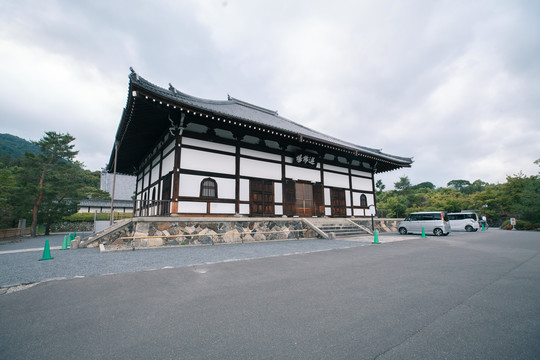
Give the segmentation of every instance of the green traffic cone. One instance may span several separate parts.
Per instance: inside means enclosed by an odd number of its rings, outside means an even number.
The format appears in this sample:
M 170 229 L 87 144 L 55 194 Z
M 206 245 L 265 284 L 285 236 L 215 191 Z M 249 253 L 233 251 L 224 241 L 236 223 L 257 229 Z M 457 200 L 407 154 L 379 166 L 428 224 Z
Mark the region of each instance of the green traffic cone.
M 373 244 L 379 244 L 378 233 L 376 229 L 374 232 L 374 239 Z
M 61 248 L 61 250 L 65 250 L 68 249 L 67 238 L 67 236 L 64 236 L 64 239 L 63 244 Z
M 485 228 L 483 223 L 482 226 L 482 231 L 485 231 Z
M 421 237 L 424 238 L 426 237 L 425 230 L 423 226 L 422 229 L 422 233 Z
M 51 255 L 49 244 L 49 239 L 46 239 L 46 240 L 42 257 L 39 261 L 45 260 L 49 260 L 54 258 Z

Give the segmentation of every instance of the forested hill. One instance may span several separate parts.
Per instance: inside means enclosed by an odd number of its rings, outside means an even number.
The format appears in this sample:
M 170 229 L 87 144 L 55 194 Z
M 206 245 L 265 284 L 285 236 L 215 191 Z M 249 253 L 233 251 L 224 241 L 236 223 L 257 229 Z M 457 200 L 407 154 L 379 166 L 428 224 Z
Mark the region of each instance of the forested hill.
M 38 153 L 40 151 L 38 146 L 26 140 L 10 134 L 0 134 L 0 159 L 7 157 L 14 159 L 24 156 L 25 152 Z

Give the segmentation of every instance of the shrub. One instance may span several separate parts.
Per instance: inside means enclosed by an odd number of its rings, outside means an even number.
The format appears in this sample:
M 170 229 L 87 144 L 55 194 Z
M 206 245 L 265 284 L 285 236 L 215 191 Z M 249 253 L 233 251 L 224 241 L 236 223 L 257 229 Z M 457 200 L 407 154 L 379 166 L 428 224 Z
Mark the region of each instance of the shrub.
M 516 219 L 516 222 L 515 229 L 520 230 L 535 230 L 538 228 L 540 228 L 540 224 L 535 224 L 524 220 Z M 507 220 L 502 223 L 501 228 L 506 230 L 510 230 L 514 227 L 510 224 L 510 220 Z
M 76 213 L 69 216 L 64 217 L 63 220 L 68 221 L 75 222 L 94 221 L 94 213 Z M 115 220 L 131 218 L 134 215 L 131 213 L 114 213 L 114 218 Z M 97 220 L 110 220 L 110 213 L 97 213 Z

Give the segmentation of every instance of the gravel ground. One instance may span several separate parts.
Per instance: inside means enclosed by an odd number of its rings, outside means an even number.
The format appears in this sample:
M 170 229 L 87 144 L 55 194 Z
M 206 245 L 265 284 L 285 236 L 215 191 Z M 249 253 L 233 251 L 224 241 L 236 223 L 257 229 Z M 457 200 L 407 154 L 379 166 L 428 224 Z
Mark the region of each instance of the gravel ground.
M 174 268 L 199 264 L 232 261 L 329 250 L 361 246 L 365 246 L 372 241 L 371 237 L 364 237 L 363 239 L 335 240 L 310 239 L 207 246 L 160 248 L 144 250 L 112 252 L 100 253 L 98 248 L 67 250 L 59 250 L 63 242 L 64 234 L 56 234 L 48 237 L 38 237 L 0 245 L 0 287 L 4 289 L 18 285 L 27 284 L 56 279 L 97 276 L 101 275 L 143 271 L 167 268 Z M 49 239 L 53 260 L 40 261 L 46 238 Z

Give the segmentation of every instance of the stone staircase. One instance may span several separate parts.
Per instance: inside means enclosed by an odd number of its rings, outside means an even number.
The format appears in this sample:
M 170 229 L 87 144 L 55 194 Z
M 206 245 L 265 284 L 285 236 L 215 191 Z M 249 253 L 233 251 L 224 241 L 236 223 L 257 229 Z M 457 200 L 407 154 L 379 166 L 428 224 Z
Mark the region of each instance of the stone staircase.
M 329 239 L 338 238 L 342 238 L 366 235 L 370 235 L 373 233 L 369 229 L 362 225 L 357 224 L 346 218 L 304 218 L 303 221 L 324 238 Z
M 127 227 L 134 221 L 131 217 L 130 219 L 126 219 L 115 221 L 113 225 L 101 231 L 91 235 L 83 239 L 82 240 L 79 246 L 82 247 L 93 247 L 98 245 L 98 241 L 109 235 L 117 233 L 123 229 Z

